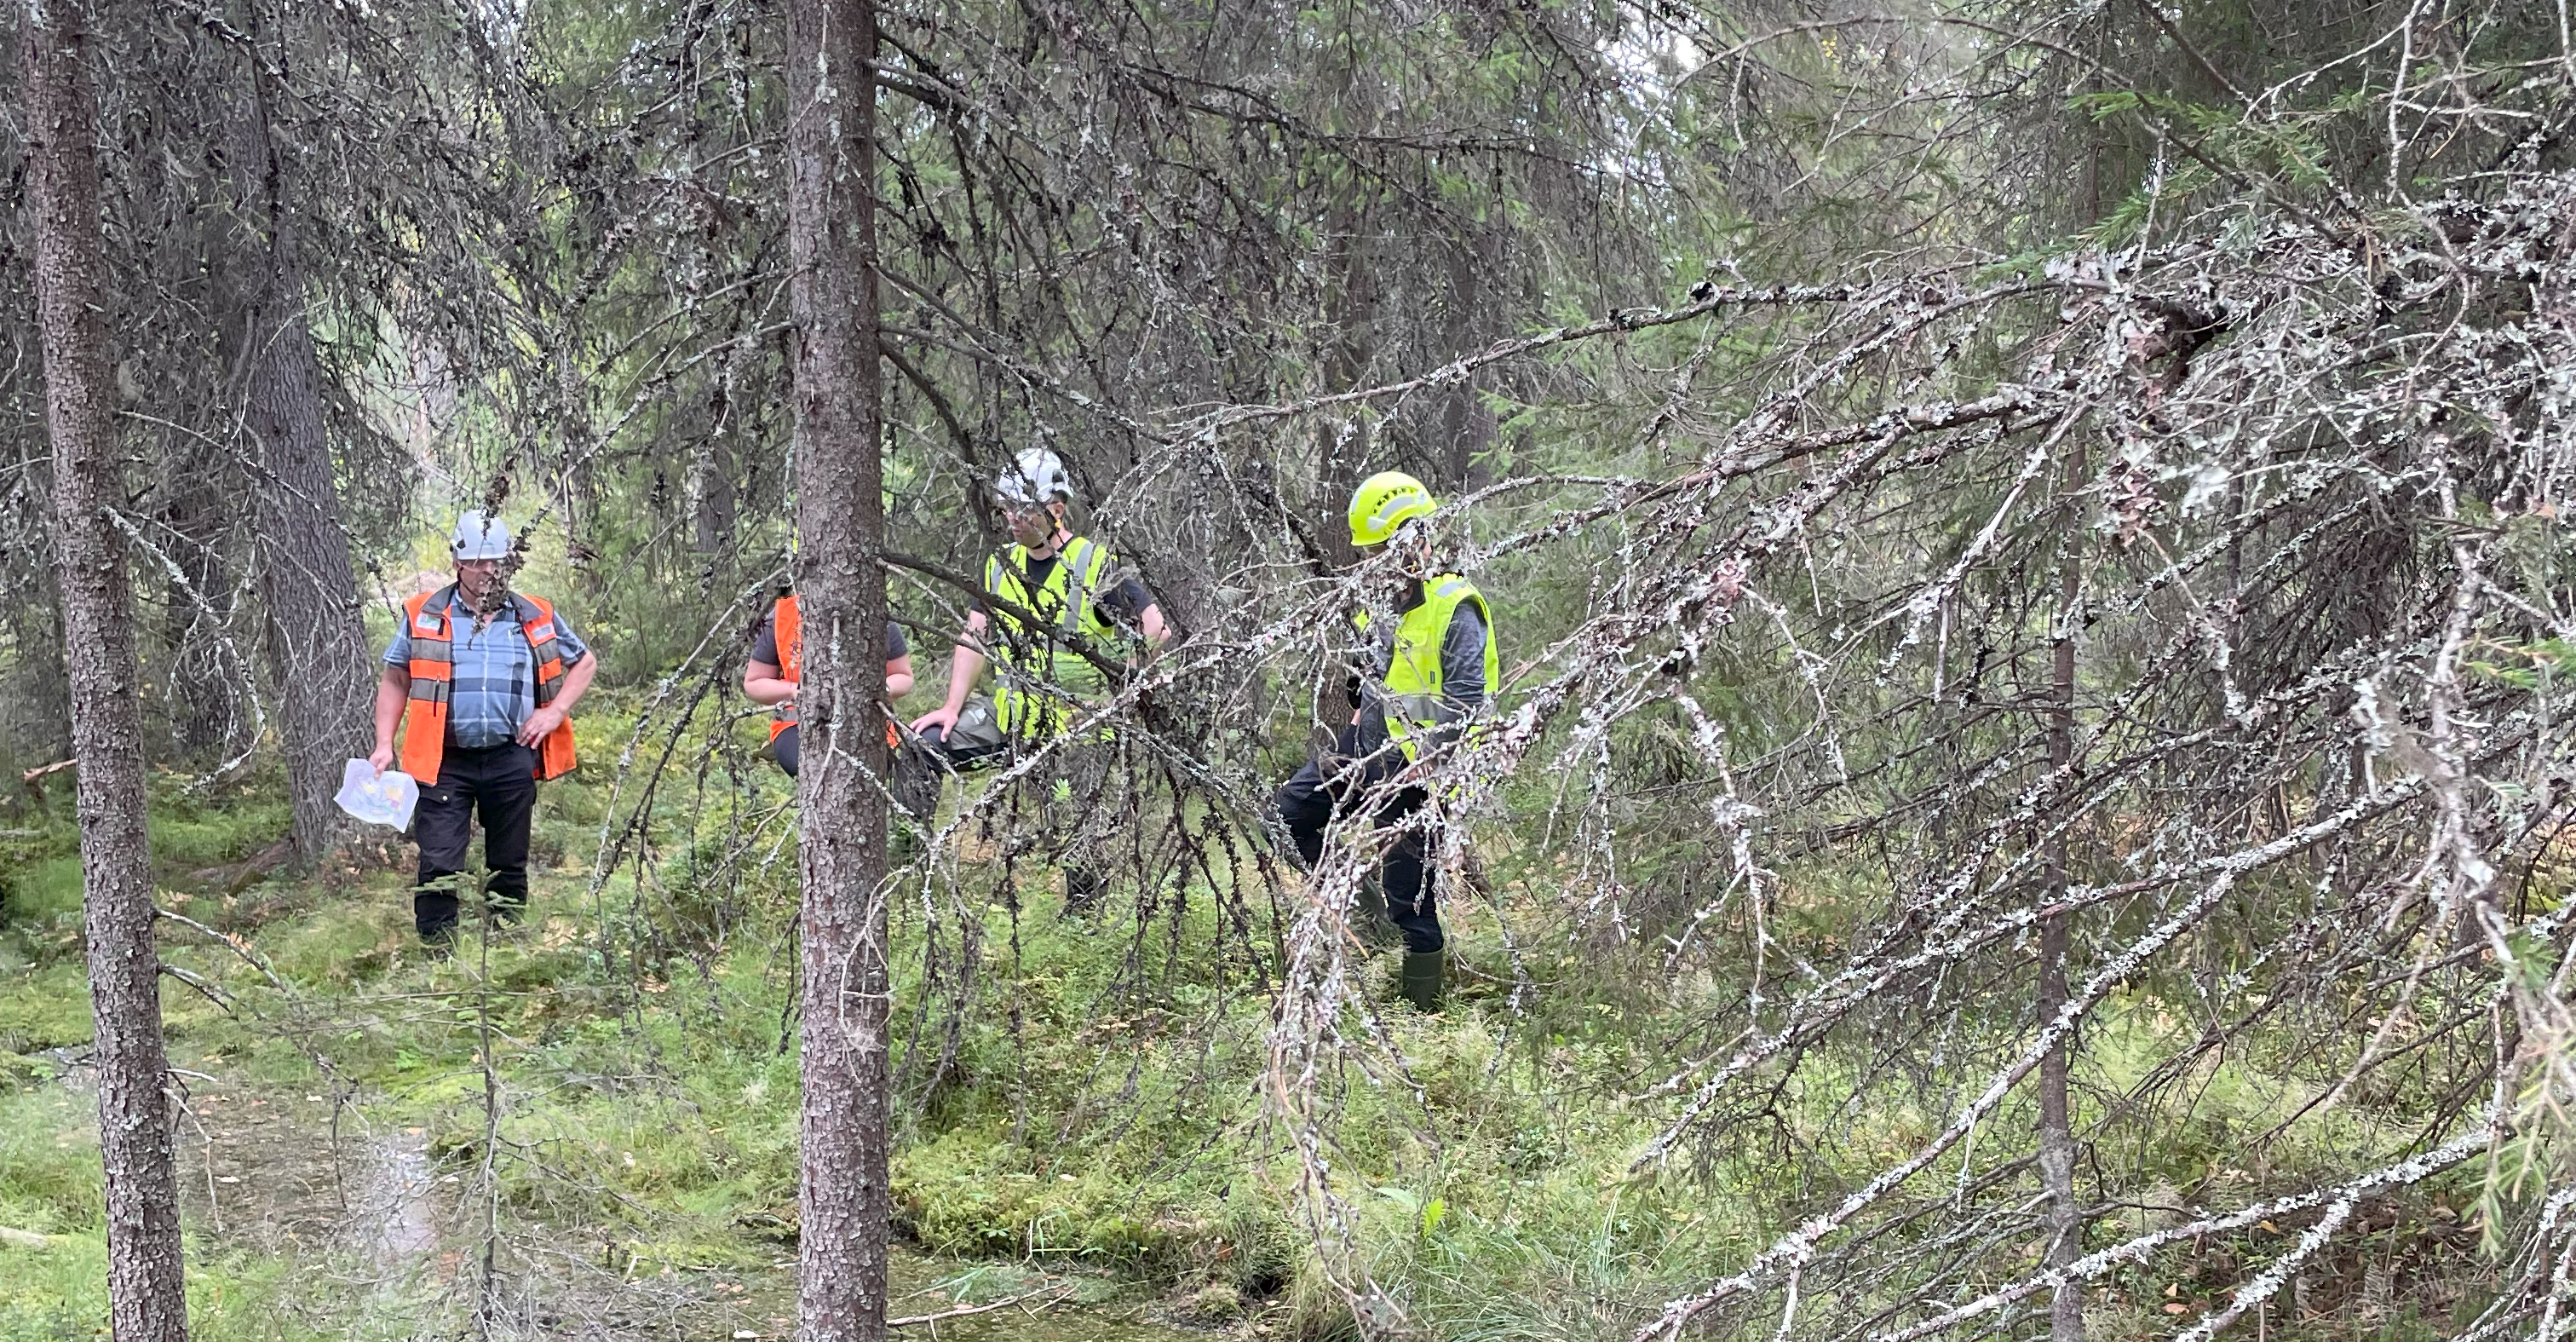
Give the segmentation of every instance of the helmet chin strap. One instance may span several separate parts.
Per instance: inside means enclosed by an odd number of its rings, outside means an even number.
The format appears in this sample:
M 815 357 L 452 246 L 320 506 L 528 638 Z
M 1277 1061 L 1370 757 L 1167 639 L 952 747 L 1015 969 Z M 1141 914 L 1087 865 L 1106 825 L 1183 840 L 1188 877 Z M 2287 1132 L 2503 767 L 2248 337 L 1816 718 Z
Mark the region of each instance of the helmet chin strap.
M 1050 555 L 1059 551 L 1063 543 L 1072 538 L 1070 522 L 1065 514 L 1065 505 L 1059 500 L 1050 500 L 1038 505 L 1013 505 L 1017 508 L 1029 510 L 1018 512 L 1017 516 L 1040 516 L 1044 518 L 1043 533 L 1037 541 L 1025 541 L 1020 538 L 1016 524 L 1012 528 L 1014 541 L 1024 545 L 1034 554 Z

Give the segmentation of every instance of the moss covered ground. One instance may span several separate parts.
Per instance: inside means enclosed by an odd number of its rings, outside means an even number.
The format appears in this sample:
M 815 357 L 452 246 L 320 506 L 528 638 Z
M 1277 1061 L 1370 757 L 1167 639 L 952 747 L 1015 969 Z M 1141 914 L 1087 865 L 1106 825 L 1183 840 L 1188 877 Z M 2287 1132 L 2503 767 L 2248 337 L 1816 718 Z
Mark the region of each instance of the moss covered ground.
M 1392 1000 L 1383 959 L 1364 971 L 1372 1004 L 1405 1068 L 1391 1083 L 1352 1064 L 1329 1079 L 1340 1259 L 1319 1256 L 1285 1135 L 1260 1098 L 1271 1013 L 1258 962 L 1204 898 L 1140 928 L 1129 903 L 1068 917 L 1048 869 L 967 863 L 952 899 L 980 908 L 972 991 L 959 992 L 959 922 L 934 901 L 898 900 L 899 1136 L 893 1191 L 914 1310 L 1022 1296 L 1041 1302 L 949 1324 L 977 1336 L 1113 1335 L 1118 1328 L 1205 1328 L 1325 1339 L 1352 1331 L 1349 1270 L 1363 1266 L 1407 1327 L 1444 1338 L 1622 1339 L 1670 1295 L 1736 1269 L 1785 1227 L 1938 1127 L 1935 1103 L 1850 1108 L 1824 1055 L 1781 1084 L 1762 1118 L 1659 1175 L 1629 1171 L 1667 1109 L 1635 1101 L 1679 1056 L 1683 1008 L 1737 991 L 1706 972 L 1680 984 L 1589 968 L 1580 951 L 1520 950 L 1531 990 L 1509 1001 L 1495 909 L 1553 898 L 1539 870 L 1499 881 L 1495 905 L 1452 910 L 1464 982 L 1444 1013 L 1425 1017 Z M 411 936 L 400 849 L 369 845 L 317 872 L 243 877 L 285 826 L 273 779 L 199 790 L 162 778 L 153 829 L 164 906 L 200 925 L 162 924 L 166 959 L 196 981 L 164 980 L 166 1026 L 189 1101 L 179 1135 L 197 1336 L 212 1339 L 428 1335 L 494 1307 L 532 1333 L 781 1336 L 791 1315 L 798 1078 L 793 1042 L 792 852 L 784 783 L 752 769 L 721 790 L 668 788 L 645 819 L 656 861 L 594 867 L 615 792 L 607 771 L 545 789 L 533 914 L 523 927 L 431 956 Z M 46 1237 L 44 1248 L 0 1245 L 0 1338 L 89 1338 L 104 1321 L 101 1181 L 80 1059 L 89 1031 L 79 949 L 76 836 L 60 801 L 12 818 L 0 915 L 0 1225 Z M 2148 1187 L 2253 1185 L 2296 1173 L 2298 1140 L 2267 1143 L 2257 1170 L 2237 1150 L 2297 1098 L 2253 1057 L 2227 1057 L 2199 1078 L 2188 1121 L 2133 1126 L 2118 1162 Z M 2095 1299 L 2104 1336 L 2153 1333 L 2221 1287 L 2230 1261 L 2201 1251 L 2145 1264 Z M 2142 991 L 2087 1048 L 2097 1090 L 2118 1084 L 2192 1026 Z M 1818 879 L 1785 899 L 1777 937 L 1831 939 L 1850 883 Z M 2475 1190 L 2430 1187 L 2414 1226 L 2457 1223 Z M 2158 1215 L 2146 1198 L 2103 1223 Z

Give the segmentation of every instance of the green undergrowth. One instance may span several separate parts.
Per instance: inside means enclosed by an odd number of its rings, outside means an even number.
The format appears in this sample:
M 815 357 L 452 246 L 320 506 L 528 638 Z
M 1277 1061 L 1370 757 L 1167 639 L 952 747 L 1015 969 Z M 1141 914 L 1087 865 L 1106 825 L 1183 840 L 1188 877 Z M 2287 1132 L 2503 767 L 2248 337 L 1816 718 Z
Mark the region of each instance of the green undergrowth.
M 393 1325 L 364 1329 L 346 1308 L 324 1308 L 307 1283 L 295 1280 L 296 1264 L 279 1257 L 220 1249 L 191 1248 L 187 1285 L 191 1337 L 204 1342 L 303 1342 L 311 1340 L 408 1336 Z M 107 1317 L 105 1237 L 95 1229 L 57 1237 L 43 1249 L 0 1252 L 0 1334 L 16 1342 L 95 1342 Z
M 1780 1235 L 1939 1132 L 1966 1071 L 1850 1098 L 1888 1065 L 1883 1048 L 1818 1047 L 1716 1140 L 1683 1144 L 1670 1162 L 1635 1168 L 1673 1105 L 1635 1099 L 1713 1045 L 1669 1033 L 1688 1012 L 1718 1012 L 1741 994 L 1706 971 L 1674 982 L 1647 947 L 1504 948 L 1489 909 L 1453 912 L 1462 982 L 1447 1012 L 1428 1018 L 1391 999 L 1389 958 L 1360 970 L 1390 1055 L 1356 1011 L 1344 1022 L 1347 1053 L 1313 1080 L 1333 1200 L 1306 1200 L 1292 1125 L 1267 1108 L 1272 1008 L 1259 964 L 1205 894 L 1139 928 L 1128 891 L 1089 917 L 1068 917 L 1045 867 L 1021 867 L 1015 889 L 971 860 L 937 900 L 897 899 L 893 1207 L 899 1233 L 923 1252 L 1145 1282 L 1199 1323 L 1265 1310 L 1274 1328 L 1320 1342 L 1356 1330 L 1344 1284 L 1360 1269 L 1406 1317 L 1442 1338 L 1624 1338 L 1664 1299 L 1735 1271 Z M 774 1280 L 798 1236 L 794 872 L 783 782 L 749 770 L 725 788 L 672 789 L 655 799 L 650 865 L 592 870 L 611 790 L 603 779 L 552 784 L 543 795 L 535 908 L 526 926 L 433 958 L 411 936 L 404 870 L 368 859 L 245 884 L 215 872 L 274 841 L 284 814 L 252 789 L 231 806 L 177 795 L 158 857 L 163 901 L 247 949 L 165 922 L 164 953 L 221 999 L 164 980 L 173 1060 L 248 1094 L 343 1098 L 348 1131 L 423 1130 L 437 1169 L 469 1179 L 492 1167 L 506 1234 L 617 1273 Z M 0 1337 L 85 1336 L 97 1320 L 101 1195 L 90 1101 L 54 1080 L 45 1050 L 77 1050 L 88 1034 L 70 825 L 46 814 L 18 833 L 0 917 L 0 1053 L 0 1224 L 61 1238 L 41 1254 L 0 1252 Z M 2096 1147 L 2121 1182 L 2087 1242 L 2095 1248 L 2168 1224 L 2185 1198 L 2229 1205 L 2337 1168 L 2387 1139 L 2360 1103 L 2274 1129 L 2321 1093 L 2294 1053 L 2254 1041 L 2220 1052 L 2105 1130 Z M 355 1327 L 300 1283 L 292 1259 L 199 1221 L 190 1253 L 201 1337 L 293 1337 Z M 2119 1337 L 2162 1329 L 2295 1237 L 2293 1225 L 2153 1256 L 2096 1292 L 2097 1333 Z M 2140 981 L 2106 1005 L 2086 1034 L 2078 1106 L 2133 1088 L 2198 1030 L 2182 987 Z M 1875 894 L 1865 878 L 1793 873 L 1769 924 L 1783 949 L 1829 956 Z M 1576 877 L 1495 837 L 1487 848 L 1500 906 L 1530 915 Z M 2456 1179 L 2415 1189 L 2382 1234 L 2463 1223 L 2477 1192 Z M 2030 1113 L 2008 1104 L 1976 1136 L 1986 1150 L 2028 1149 Z M 2005 1022 L 1923 1046 L 1991 1050 L 2021 1026 Z M 1956 1158 L 1900 1195 L 1938 1203 L 1956 1177 Z M 1896 1302 L 1883 1282 L 1837 1302 L 1847 1312 Z M 973 963 L 960 962 L 959 906 L 979 913 Z M 1504 991 L 1515 962 L 1529 983 L 1515 1006 Z M 2021 1246 L 2003 1247 L 1997 1270 L 2024 1271 Z
M 0 1225 L 45 1238 L 41 1247 L 19 1241 L 0 1247 L 0 1336 L 16 1342 L 91 1342 L 106 1316 L 104 1194 L 91 1096 L 57 1085 L 20 1085 L 0 1096 Z M 209 1248 L 202 1239 L 191 1245 L 189 1283 L 192 1335 L 203 1339 L 271 1342 L 350 1335 L 315 1312 L 289 1279 L 294 1264 L 280 1257 L 221 1246 Z

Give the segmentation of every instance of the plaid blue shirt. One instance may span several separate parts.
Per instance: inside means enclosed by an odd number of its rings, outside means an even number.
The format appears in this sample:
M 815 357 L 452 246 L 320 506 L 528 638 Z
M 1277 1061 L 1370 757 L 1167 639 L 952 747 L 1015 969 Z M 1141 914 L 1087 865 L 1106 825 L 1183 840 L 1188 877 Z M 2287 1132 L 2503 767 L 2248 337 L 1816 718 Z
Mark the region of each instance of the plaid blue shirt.
M 535 673 L 532 649 L 522 629 L 514 606 L 506 606 L 478 631 L 470 608 L 458 593 L 448 603 L 453 675 L 447 734 L 459 748 L 482 749 L 509 743 L 534 709 Z M 588 650 L 557 610 L 555 628 L 563 665 L 568 671 Z M 404 618 L 383 658 L 385 665 L 407 667 L 413 653 L 410 621 Z

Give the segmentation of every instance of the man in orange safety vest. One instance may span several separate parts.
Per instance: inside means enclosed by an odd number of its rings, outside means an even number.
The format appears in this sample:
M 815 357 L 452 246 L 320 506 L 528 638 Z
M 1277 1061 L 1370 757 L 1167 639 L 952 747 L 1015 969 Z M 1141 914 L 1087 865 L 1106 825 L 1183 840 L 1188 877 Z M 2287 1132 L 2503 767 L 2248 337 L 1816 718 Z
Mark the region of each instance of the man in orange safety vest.
M 588 688 L 598 661 L 548 601 L 509 591 L 499 572 L 512 542 L 507 524 L 476 510 L 461 515 L 450 541 L 456 581 L 408 600 L 387 652 L 376 696 L 374 766 L 379 774 L 396 764 L 420 785 L 412 829 L 420 851 L 413 907 L 417 931 L 432 946 L 452 942 L 461 904 L 457 893 L 473 821 L 478 815 L 485 830 L 486 901 L 493 916 L 514 922 L 526 909 L 530 832 L 537 781 L 561 776 L 576 764 L 570 712 Z

